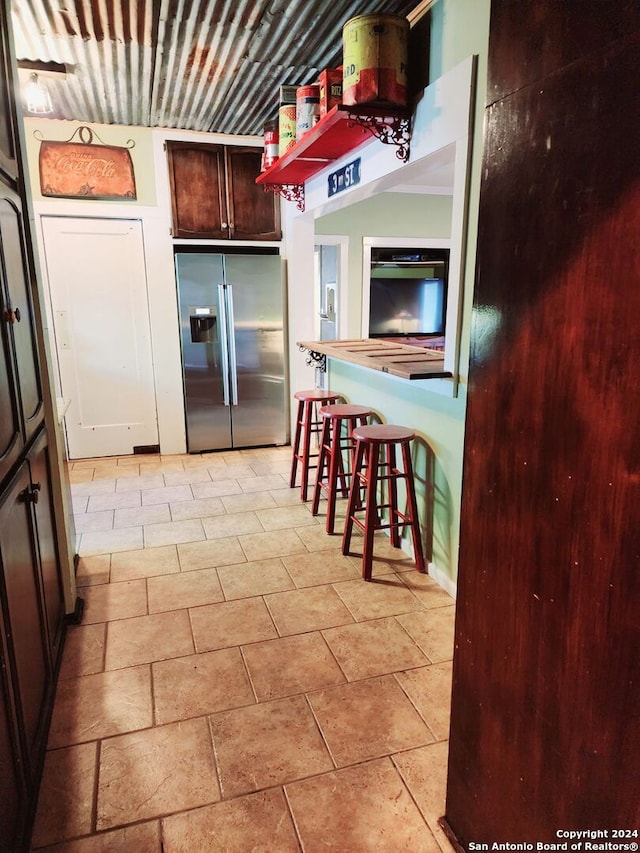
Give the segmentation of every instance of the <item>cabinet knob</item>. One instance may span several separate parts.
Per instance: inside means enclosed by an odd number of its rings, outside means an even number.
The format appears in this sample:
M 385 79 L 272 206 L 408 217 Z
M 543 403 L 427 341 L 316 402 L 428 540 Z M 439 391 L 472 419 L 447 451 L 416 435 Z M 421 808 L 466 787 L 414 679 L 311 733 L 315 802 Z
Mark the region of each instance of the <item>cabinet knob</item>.
M 2 315 L 2 319 L 9 324 L 13 325 L 16 321 L 16 315 L 12 308 L 8 308 L 3 311 Z
M 21 313 L 19 307 L 15 309 L 14 313 L 16 322 L 20 322 L 21 320 Z

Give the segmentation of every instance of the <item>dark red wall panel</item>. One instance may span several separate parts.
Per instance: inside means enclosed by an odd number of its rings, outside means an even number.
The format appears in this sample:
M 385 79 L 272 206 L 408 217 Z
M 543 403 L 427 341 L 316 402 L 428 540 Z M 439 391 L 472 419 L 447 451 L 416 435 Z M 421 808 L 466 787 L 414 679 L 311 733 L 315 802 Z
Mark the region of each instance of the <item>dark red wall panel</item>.
M 512 2 L 496 0 L 492 5 L 489 89 L 513 92 L 487 109 L 465 457 L 449 773 L 446 820 L 459 842 L 559 842 L 558 829 L 640 828 L 640 713 L 640 9 L 630 3 Z M 539 33 L 545 33 L 547 55 L 568 59 L 543 78 L 521 88 L 522 67 L 535 65 Z M 593 15 L 587 6 L 618 15 L 614 22 Z M 619 21 L 636 25 L 620 33 Z

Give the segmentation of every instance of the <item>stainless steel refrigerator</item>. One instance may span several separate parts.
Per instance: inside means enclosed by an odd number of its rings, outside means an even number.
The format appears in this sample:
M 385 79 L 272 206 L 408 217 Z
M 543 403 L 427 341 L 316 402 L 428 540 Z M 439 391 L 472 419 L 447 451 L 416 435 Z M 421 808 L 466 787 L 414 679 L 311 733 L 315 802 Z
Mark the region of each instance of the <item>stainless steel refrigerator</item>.
M 210 450 L 284 444 L 288 441 L 287 399 L 285 384 L 285 310 L 283 262 L 278 254 L 248 253 L 245 248 L 242 254 L 230 252 L 177 251 L 175 257 L 181 336 L 187 444 L 190 453 Z

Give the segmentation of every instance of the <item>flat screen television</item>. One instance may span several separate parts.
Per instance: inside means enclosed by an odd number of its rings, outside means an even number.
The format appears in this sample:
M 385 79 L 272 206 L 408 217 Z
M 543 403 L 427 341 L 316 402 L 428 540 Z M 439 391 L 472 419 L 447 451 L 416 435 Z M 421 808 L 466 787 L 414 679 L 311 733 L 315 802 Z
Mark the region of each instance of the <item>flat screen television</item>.
M 373 249 L 370 286 L 369 337 L 391 337 L 404 338 L 445 335 L 445 328 L 449 249 L 420 250 L 386 249 Z

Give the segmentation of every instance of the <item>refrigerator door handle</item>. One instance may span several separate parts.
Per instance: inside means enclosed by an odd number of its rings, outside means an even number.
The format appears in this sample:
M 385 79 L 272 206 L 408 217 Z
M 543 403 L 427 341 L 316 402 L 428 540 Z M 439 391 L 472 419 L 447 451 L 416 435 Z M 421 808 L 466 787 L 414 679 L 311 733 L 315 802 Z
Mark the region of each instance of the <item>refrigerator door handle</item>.
M 232 405 L 238 405 L 238 388 L 237 365 L 235 337 L 235 327 L 233 305 L 233 298 L 232 285 L 228 284 L 226 287 L 227 303 L 225 307 L 228 323 L 229 352 L 230 358 L 230 369 L 232 400 Z
M 228 333 L 227 306 L 225 291 L 225 285 L 219 283 L 218 291 L 220 310 L 222 315 L 220 326 L 223 382 L 223 398 L 225 406 L 230 406 L 229 367 Z

